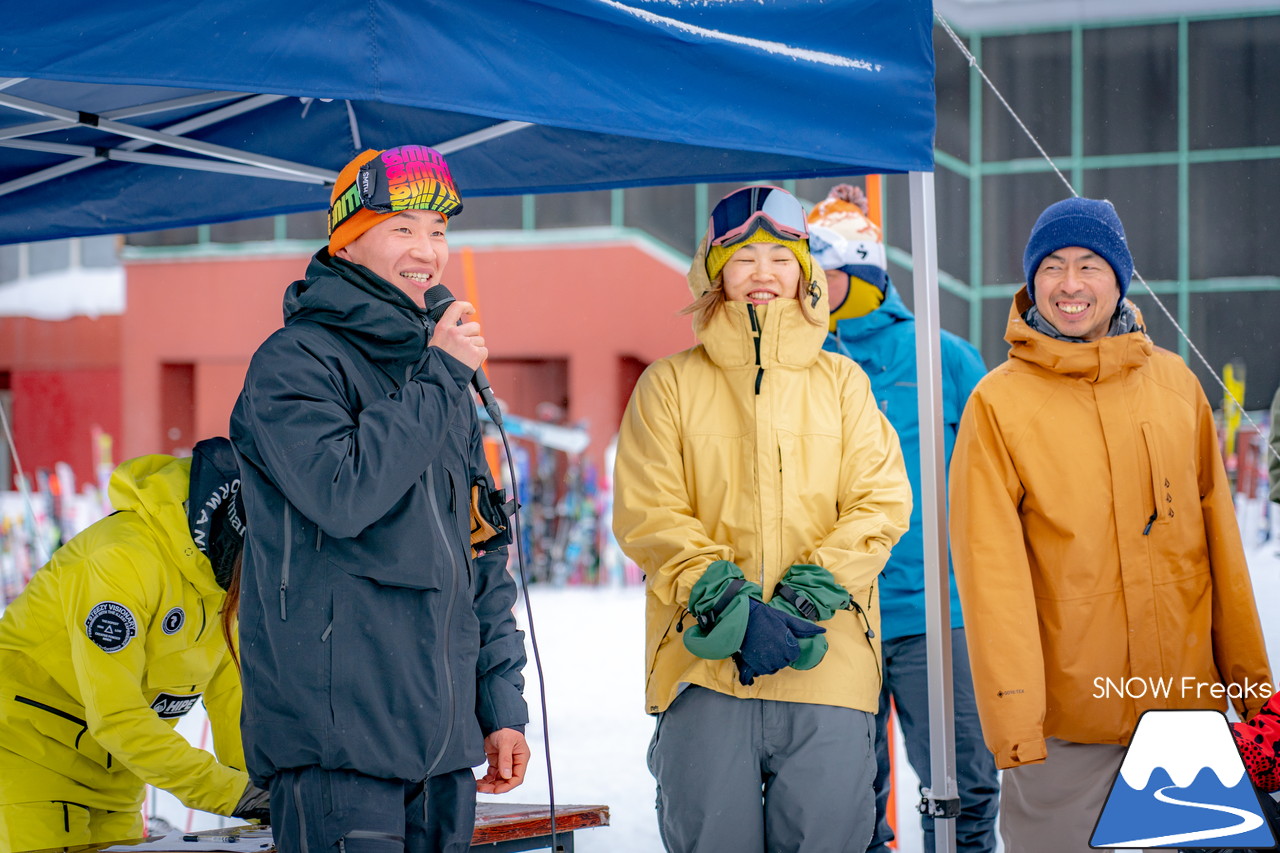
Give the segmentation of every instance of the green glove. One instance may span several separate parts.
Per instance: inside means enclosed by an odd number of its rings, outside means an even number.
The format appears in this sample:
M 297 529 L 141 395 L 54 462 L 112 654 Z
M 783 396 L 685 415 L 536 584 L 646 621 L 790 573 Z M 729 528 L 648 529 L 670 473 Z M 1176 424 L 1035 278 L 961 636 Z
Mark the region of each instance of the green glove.
M 795 564 L 788 569 L 768 605 L 788 614 L 817 622 L 824 621 L 832 617 L 836 610 L 849 608 L 850 595 L 834 578 L 828 570 L 819 566 L 807 564 Z M 798 670 L 806 670 L 817 666 L 825 655 L 829 644 L 824 634 L 799 639 L 800 655 L 790 666 Z
M 729 561 L 717 560 L 710 565 L 691 591 L 688 609 L 698 621 L 696 625 L 683 632 L 683 643 L 692 654 L 705 659 L 717 660 L 730 657 L 740 649 L 747 628 L 750 598 L 762 600 L 762 588 L 757 584 L 746 581 L 741 569 Z

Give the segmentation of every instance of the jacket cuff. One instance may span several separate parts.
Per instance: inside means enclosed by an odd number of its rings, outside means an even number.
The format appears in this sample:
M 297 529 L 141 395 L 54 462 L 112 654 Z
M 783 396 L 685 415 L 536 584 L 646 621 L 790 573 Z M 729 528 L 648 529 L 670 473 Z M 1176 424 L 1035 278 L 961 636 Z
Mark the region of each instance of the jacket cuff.
M 476 371 L 472 369 L 437 346 L 436 349 L 441 364 L 460 389 L 466 389 L 474 376 Z
M 1007 769 L 1022 765 L 1043 763 L 1047 756 L 1046 740 L 1042 737 L 1014 743 L 1010 748 L 998 751 L 995 756 L 996 765 L 998 769 Z
M 527 705 L 520 689 L 516 685 L 497 675 L 480 679 L 477 685 L 477 695 L 476 714 L 482 733 L 486 736 L 502 728 L 511 728 L 523 732 L 523 728 L 529 721 Z

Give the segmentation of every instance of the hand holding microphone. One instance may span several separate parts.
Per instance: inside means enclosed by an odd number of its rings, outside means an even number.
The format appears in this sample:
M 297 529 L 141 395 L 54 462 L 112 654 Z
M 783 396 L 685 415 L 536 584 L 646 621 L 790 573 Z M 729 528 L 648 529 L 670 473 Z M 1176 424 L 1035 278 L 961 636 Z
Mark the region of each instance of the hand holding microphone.
M 475 313 L 474 307 L 470 303 L 453 301 L 442 311 L 429 342 L 430 346 L 437 347 L 475 371 L 480 368 L 488 353 L 478 322 L 470 321 L 464 322 L 464 318 Z
M 503 423 L 502 414 L 481 366 L 488 353 L 478 322 L 463 322 L 464 317 L 475 313 L 474 305 L 464 302 L 457 302 L 445 285 L 435 285 L 427 290 L 424 296 L 425 307 L 431 320 L 436 324 L 429 341 L 429 346 L 436 346 L 474 370 L 472 383 L 491 419 L 499 426 Z

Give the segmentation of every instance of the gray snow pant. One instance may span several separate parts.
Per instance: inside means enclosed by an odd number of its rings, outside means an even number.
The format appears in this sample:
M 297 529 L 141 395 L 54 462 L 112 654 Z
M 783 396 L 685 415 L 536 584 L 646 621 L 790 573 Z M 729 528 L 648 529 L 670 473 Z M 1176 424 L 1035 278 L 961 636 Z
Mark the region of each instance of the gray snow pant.
M 870 841 L 874 824 L 874 722 L 871 713 L 839 707 L 733 697 L 691 685 L 658 718 L 648 754 L 648 765 L 657 782 L 657 806 L 660 834 L 667 850 L 674 853 L 863 853 Z

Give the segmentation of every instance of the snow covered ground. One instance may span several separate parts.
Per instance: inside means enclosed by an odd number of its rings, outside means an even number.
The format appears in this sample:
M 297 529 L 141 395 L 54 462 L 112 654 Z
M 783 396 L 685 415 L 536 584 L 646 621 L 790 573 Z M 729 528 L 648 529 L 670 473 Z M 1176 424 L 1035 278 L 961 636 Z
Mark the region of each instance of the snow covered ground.
M 653 853 L 661 850 L 655 819 L 653 782 L 644 762 L 653 722 L 643 711 L 643 591 L 639 588 L 534 588 L 530 596 L 544 671 L 556 802 L 607 805 L 611 808 L 612 826 L 577 832 L 575 841 L 582 852 Z M 1272 661 L 1280 665 L 1280 555 L 1275 541 L 1254 545 L 1258 538 L 1246 523 L 1245 535 L 1255 588 Z M 526 672 L 533 719 L 528 731 L 535 758 L 524 786 L 496 800 L 545 803 L 548 796 L 542 713 L 538 706 L 538 679 L 531 662 Z M 915 777 L 899 749 L 899 851 L 920 853 L 921 843 L 914 803 Z M 192 815 L 166 794 L 159 796 L 155 810 L 179 829 L 219 826 L 219 818 L 199 813 Z M 198 744 L 202 722 L 195 712 L 182 724 L 182 730 Z M 517 612 L 523 627 L 525 620 L 522 601 Z

